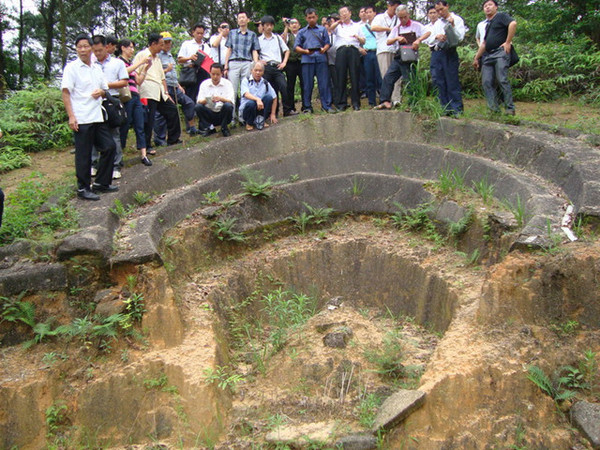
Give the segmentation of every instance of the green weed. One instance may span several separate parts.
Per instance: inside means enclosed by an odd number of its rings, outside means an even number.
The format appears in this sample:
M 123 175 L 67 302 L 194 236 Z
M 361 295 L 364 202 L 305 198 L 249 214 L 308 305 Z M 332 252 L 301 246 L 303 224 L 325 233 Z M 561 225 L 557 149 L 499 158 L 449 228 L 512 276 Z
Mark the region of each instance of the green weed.
M 544 393 L 552 398 L 557 403 L 574 398 L 575 397 L 575 393 L 569 390 L 564 389 L 560 379 L 553 383 L 539 366 L 531 365 L 527 368 L 528 373 L 527 378 L 537 386 Z
M 152 194 L 146 192 L 140 191 L 136 191 L 133 195 L 134 202 L 139 206 L 141 206 L 147 203 L 151 200 L 152 196 Z
M 370 393 L 363 397 L 360 402 L 356 408 L 356 411 L 360 425 L 364 428 L 369 429 L 373 426 L 378 409 L 382 403 L 382 400 L 380 396 L 374 393 Z
M 504 200 L 504 204 L 512 213 L 519 227 L 523 227 L 528 220 L 529 220 L 529 216 L 526 210 L 526 204 L 522 200 L 518 193 L 515 198 L 514 204 L 508 201 L 509 200 Z
M 424 204 L 412 209 L 408 209 L 399 204 L 395 204 L 400 210 L 391 216 L 391 220 L 394 225 L 402 229 L 424 233 L 425 237 L 433 242 L 437 245 L 443 245 L 445 241 L 444 237 L 439 233 L 430 217 L 433 213 L 433 206 L 430 204 Z
M 220 202 L 220 196 L 219 198 L 220 190 L 215 190 L 217 191 L 212 191 L 204 193 L 203 195 L 204 199 L 203 203 L 210 204 L 216 204 Z
M 276 184 L 271 177 L 266 178 L 260 171 L 256 171 L 246 167 L 240 169 L 240 173 L 244 179 L 244 180 L 240 182 L 245 194 L 253 197 L 270 198 L 272 195 L 272 189 Z
M 230 369 L 226 366 L 216 366 L 216 369 L 210 368 L 206 368 L 204 371 L 205 381 L 209 384 L 216 384 L 219 389 L 224 390 L 229 390 L 234 391 L 238 383 L 239 383 L 245 380 L 240 374 L 230 373 Z
M 380 348 L 367 350 L 363 356 L 376 367 L 375 371 L 387 380 L 397 380 L 403 378 L 406 374 L 402 362 L 404 359 L 403 347 L 397 332 L 393 331 L 386 334 L 383 340 L 383 344 Z
M 493 184 L 490 184 L 486 176 L 478 181 L 472 181 L 473 188 L 474 192 L 478 194 L 486 205 L 490 204 L 493 198 L 495 188 Z
M 238 220 L 235 218 L 226 218 L 222 219 L 216 220 L 210 224 L 214 235 L 220 240 L 225 241 L 239 242 L 243 242 L 247 239 L 242 233 L 238 232 L 233 229 L 235 224 Z
M 351 192 L 352 197 L 358 197 L 362 195 L 364 191 L 365 187 L 365 182 L 359 178 L 358 177 L 354 177 L 352 181 Z
M 448 195 L 453 193 L 456 191 L 464 191 L 465 187 L 465 174 L 460 172 L 455 168 L 451 170 L 448 168 L 444 168 L 441 172 L 439 176 L 438 186 L 440 190 L 443 195 Z

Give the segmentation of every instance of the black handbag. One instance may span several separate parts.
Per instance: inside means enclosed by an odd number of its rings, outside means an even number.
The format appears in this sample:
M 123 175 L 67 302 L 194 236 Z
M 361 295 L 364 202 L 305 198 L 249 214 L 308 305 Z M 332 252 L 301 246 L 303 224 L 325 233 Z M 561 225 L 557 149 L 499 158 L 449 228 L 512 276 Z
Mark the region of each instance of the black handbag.
M 123 105 L 118 98 L 113 96 L 108 92 L 106 92 L 106 97 L 102 103 L 102 107 L 104 111 L 104 117 L 105 121 L 111 129 L 112 128 L 119 127 L 127 122 L 127 116 L 126 111 Z
M 182 86 L 186 86 L 195 85 L 197 82 L 197 70 L 195 66 L 185 66 L 184 68 L 183 66 L 179 75 L 179 82 Z

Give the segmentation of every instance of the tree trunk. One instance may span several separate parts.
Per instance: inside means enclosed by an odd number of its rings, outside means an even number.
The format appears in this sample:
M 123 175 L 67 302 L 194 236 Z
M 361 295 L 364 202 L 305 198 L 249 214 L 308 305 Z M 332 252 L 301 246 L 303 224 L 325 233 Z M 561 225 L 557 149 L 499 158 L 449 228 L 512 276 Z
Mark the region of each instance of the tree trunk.
M 52 66 L 52 55 L 54 47 L 54 28 L 57 21 L 56 12 L 57 0 L 49 0 L 46 7 L 44 1 L 41 2 L 40 9 L 40 13 L 42 17 L 46 38 L 44 57 L 44 79 L 50 79 Z
M 20 0 L 19 5 L 19 22 L 18 45 L 18 83 L 17 87 L 20 89 L 23 85 L 24 69 L 23 53 L 24 35 L 24 29 L 23 6 L 23 0 Z

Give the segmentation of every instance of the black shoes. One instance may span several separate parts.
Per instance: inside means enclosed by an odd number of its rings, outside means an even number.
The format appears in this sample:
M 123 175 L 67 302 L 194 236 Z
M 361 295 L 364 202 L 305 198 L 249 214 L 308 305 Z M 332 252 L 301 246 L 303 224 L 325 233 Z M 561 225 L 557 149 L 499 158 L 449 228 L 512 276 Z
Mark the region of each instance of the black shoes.
M 353 108 L 354 111 L 360 111 L 361 107 L 360 109 L 360 106 L 354 105 Z
M 100 196 L 92 192 L 91 190 L 87 189 L 78 189 L 77 194 L 78 197 L 82 199 L 87 200 L 95 201 L 100 200 Z
M 294 110 L 286 112 L 282 115 L 285 117 L 292 116 L 294 116 L 298 115 L 298 112 Z
M 224 137 L 228 137 L 231 136 L 231 133 L 229 129 L 225 127 L 223 127 L 222 130 L 222 134 Z
M 199 133 L 201 136 L 206 137 L 210 136 L 211 135 L 216 133 L 216 131 L 213 127 L 212 129 L 200 130 Z
M 145 157 L 141 158 L 141 162 L 146 166 L 152 166 L 153 163 L 149 159 L 146 155 Z
M 97 192 L 115 192 L 119 190 L 119 187 L 115 185 L 101 185 L 97 183 L 93 183 L 92 186 L 92 191 Z
M 189 127 L 186 131 L 190 136 L 194 136 L 198 134 L 199 134 L 199 130 L 194 126 Z

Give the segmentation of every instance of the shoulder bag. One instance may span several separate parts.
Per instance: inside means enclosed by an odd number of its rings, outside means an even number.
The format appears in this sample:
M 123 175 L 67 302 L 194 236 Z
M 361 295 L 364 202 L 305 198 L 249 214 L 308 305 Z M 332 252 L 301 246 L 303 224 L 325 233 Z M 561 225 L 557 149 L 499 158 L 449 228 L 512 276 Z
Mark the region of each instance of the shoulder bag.
M 110 128 L 114 128 L 119 127 L 124 124 L 127 120 L 127 115 L 125 109 L 119 99 L 113 96 L 108 92 L 106 92 L 106 97 L 102 103 L 102 107 L 104 111 L 104 120 Z

